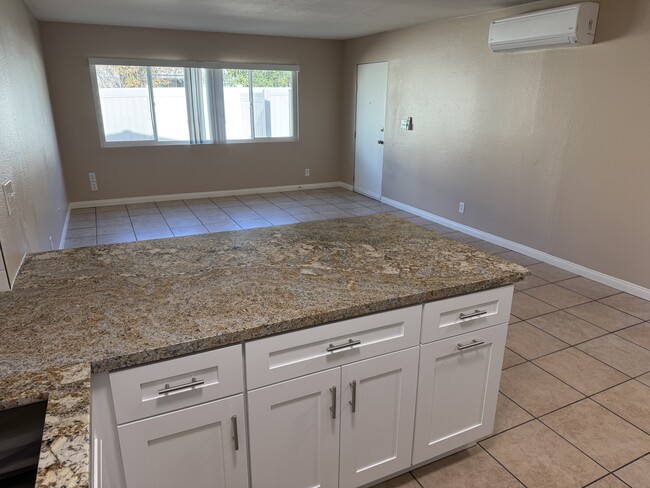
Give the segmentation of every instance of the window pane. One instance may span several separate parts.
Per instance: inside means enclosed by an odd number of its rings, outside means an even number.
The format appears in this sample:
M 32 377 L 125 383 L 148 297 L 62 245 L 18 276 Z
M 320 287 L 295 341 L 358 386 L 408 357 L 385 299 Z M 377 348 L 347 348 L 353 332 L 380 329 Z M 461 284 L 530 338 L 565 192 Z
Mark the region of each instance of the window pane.
M 105 138 L 107 142 L 125 141 L 140 141 L 153 140 L 154 136 L 147 79 L 147 71 L 146 67 L 128 66 L 95 65 Z
M 170 67 L 151 67 L 155 114 L 158 141 L 180 141 L 189 142 L 189 129 L 188 122 L 185 74 L 184 68 Z
M 232 140 L 251 139 L 249 86 L 248 79 L 248 70 L 236 69 L 222 69 L 223 83 L 224 111 L 225 117 L 226 139 Z
M 288 137 L 293 137 L 292 84 L 293 72 L 289 71 L 252 70 L 255 138 Z

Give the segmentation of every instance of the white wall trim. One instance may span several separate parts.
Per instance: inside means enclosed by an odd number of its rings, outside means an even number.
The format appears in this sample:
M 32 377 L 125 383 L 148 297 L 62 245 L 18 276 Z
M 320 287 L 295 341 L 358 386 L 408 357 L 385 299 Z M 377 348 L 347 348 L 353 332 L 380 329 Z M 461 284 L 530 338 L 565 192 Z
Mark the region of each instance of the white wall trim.
M 565 270 L 646 300 L 650 300 L 650 289 L 641 286 L 603 273 L 572 262 L 516 242 L 508 240 L 445 218 L 417 208 L 386 197 L 381 197 L 382 202 L 440 224 L 531 257 Z
M 70 202 L 69 209 L 115 205 L 142 203 L 161 201 L 193 199 L 252 194 L 305 190 L 318 189 L 336 187 L 341 187 L 352 191 L 352 186 L 342 182 L 328 182 L 324 183 L 320 183 L 297 185 L 287 185 L 283 186 L 214 191 L 177 194 L 156 195 L 139 197 L 131 197 L 111 199 L 87 201 Z

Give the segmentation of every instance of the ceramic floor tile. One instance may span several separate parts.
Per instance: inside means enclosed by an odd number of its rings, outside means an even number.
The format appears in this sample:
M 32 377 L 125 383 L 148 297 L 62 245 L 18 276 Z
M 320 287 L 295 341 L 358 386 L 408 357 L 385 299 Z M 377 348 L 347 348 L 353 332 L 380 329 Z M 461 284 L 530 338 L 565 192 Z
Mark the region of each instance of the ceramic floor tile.
M 96 216 L 94 212 L 90 213 L 74 214 L 71 214 L 69 218 L 69 222 L 91 221 L 95 221 L 96 220 Z
M 92 228 L 96 227 L 96 222 L 94 218 L 92 220 L 70 221 L 68 225 L 68 230 L 74 229 L 85 228 Z
M 650 371 L 650 351 L 617 336 L 611 334 L 587 342 L 576 346 L 580 350 L 602 361 L 616 369 L 630 376 L 637 376 Z
M 231 220 L 227 222 L 205 223 L 205 227 L 207 228 L 209 232 L 219 232 L 230 231 L 241 230 L 241 227 L 234 221 Z
M 588 488 L 629 488 L 627 484 L 624 483 L 617 478 L 613 474 L 603 478 L 599 480 L 592 484 L 588 485 Z
M 266 220 L 262 218 L 257 218 L 255 219 L 250 219 L 242 220 L 236 219 L 237 224 L 243 229 L 249 229 L 272 226 L 272 224 Z
M 504 354 L 503 366 L 501 367 L 504 369 L 526 362 L 526 359 L 525 359 L 514 352 L 507 348 L 506 347 Z
M 163 228 L 141 229 L 137 229 L 136 227 L 135 232 L 137 240 L 147 240 L 163 238 L 173 237 L 173 234 L 169 228 Z
M 162 221 L 150 222 L 141 223 L 135 222 L 132 223 L 133 228 L 136 232 L 141 231 L 150 231 L 152 232 L 156 230 L 167 230 L 170 228 L 163 219 Z
M 620 293 L 620 294 L 605 298 L 600 300 L 600 302 L 622 311 L 626 313 L 645 320 L 650 320 L 650 301 L 647 301 L 635 296 L 624 293 Z
M 650 387 L 635 380 L 632 380 L 593 396 L 593 399 L 597 402 L 623 418 L 646 432 L 650 434 Z
M 650 488 L 650 454 L 621 469 L 614 474 L 633 488 Z
M 325 220 L 328 218 L 321 214 L 315 213 L 307 213 L 309 214 L 304 214 L 296 215 L 295 218 L 301 222 L 307 222 L 314 221 Z
M 569 348 L 532 361 L 533 363 L 571 386 L 585 395 L 589 396 L 626 381 L 629 377 L 586 354 L 574 348 Z
M 159 215 L 161 214 L 159 209 L 158 208 L 154 206 L 155 207 L 134 208 L 130 208 L 129 206 L 128 212 L 131 217 L 135 216 L 144 215 Z
M 530 271 L 535 275 L 549 282 L 555 282 L 564 280 L 576 277 L 577 275 L 573 273 L 566 271 L 546 263 L 540 263 L 527 266 Z
M 66 239 L 78 238 L 87 237 L 93 237 L 97 235 L 97 229 L 94 227 L 86 227 L 88 228 L 68 229 L 66 236 Z
M 97 213 L 96 218 L 98 222 L 115 218 L 124 217 L 130 216 L 126 209 L 123 210 L 119 210 L 100 212 Z
M 127 207 L 123 204 L 119 204 L 121 205 L 112 205 L 106 206 L 96 207 L 96 212 L 97 214 L 101 213 L 117 211 L 126 211 Z
M 590 399 L 586 399 L 540 418 L 542 422 L 608 470 L 613 471 L 629 463 L 650 451 L 650 436 Z
M 647 349 L 650 349 L 650 322 L 645 322 L 647 323 L 637 325 L 632 327 L 621 330 L 615 334 L 629 341 L 639 345 Z
M 517 427 L 480 443 L 499 462 L 529 488 L 579 488 L 606 475 L 607 471 L 539 421 L 535 420 Z
M 209 224 L 207 223 L 213 224 L 220 223 L 233 222 L 233 219 L 225 213 L 214 213 L 207 215 L 199 215 L 198 218 L 203 224 Z
M 611 332 L 643 322 L 637 318 L 598 302 L 591 302 L 567 309 L 566 311 L 591 323 Z
M 510 251 L 508 249 L 493 243 L 485 241 L 479 241 L 471 244 L 472 246 L 485 251 L 492 254 L 497 254 L 506 252 Z
M 454 232 L 454 230 L 448 227 L 435 223 L 431 223 L 427 225 L 422 226 L 425 228 L 429 230 L 433 231 L 442 235 L 445 235 Z
M 568 344 L 534 327 L 526 322 L 519 322 L 508 327 L 507 339 L 506 344 L 508 348 L 526 359 L 530 360 L 559 350 L 568 347 Z
M 417 216 L 409 212 L 402 210 L 396 210 L 390 212 L 392 215 L 403 218 L 410 218 L 415 217 Z
M 590 298 L 593 300 L 597 300 L 609 296 L 620 293 L 620 291 L 610 287 L 588 279 L 580 276 L 562 281 L 557 283 L 558 285 Z
M 159 201 L 155 202 L 155 203 L 158 208 L 181 207 L 186 207 L 186 206 L 183 200 L 166 200 L 164 201 Z
M 157 208 L 155 202 L 140 202 L 142 203 L 127 204 L 127 210 L 129 210 L 130 211 L 134 209 Z
M 306 206 L 298 206 L 296 207 L 286 208 L 285 210 L 290 214 L 294 216 L 302 215 L 305 214 L 311 214 L 315 213 L 312 209 Z
M 398 477 L 389 480 L 379 484 L 372 487 L 374 488 L 421 488 L 415 479 L 409 472 Z
M 607 331 L 564 311 L 560 311 L 534 318 L 528 320 L 529 323 L 542 330 L 568 343 L 573 345 L 607 334 Z
M 432 224 L 432 221 L 429 220 L 422 217 L 416 216 L 417 217 L 413 217 L 406 219 L 406 220 L 416 225 L 418 225 L 423 226 Z
M 478 241 L 479 239 L 473 236 L 460 232 L 453 232 L 445 235 L 445 237 L 450 238 L 459 242 L 466 243 L 470 243 Z
M 534 416 L 540 416 L 584 398 L 585 396 L 531 363 L 524 363 L 502 371 L 500 391 Z
M 507 251 L 500 254 L 502 258 L 516 263 L 526 267 L 540 262 L 538 259 L 530 257 L 515 251 Z
M 523 280 L 518 282 L 514 285 L 516 290 L 520 291 L 525 290 L 536 287 L 546 285 L 548 284 L 548 282 L 538 277 L 533 275 L 529 275 Z
M 509 324 L 512 324 L 517 323 L 522 321 L 522 320 L 515 316 L 511 314 L 509 317 Z
M 637 377 L 636 380 L 650 387 L 650 373 L 647 373 L 643 375 Z
M 132 223 L 134 226 L 147 224 L 148 225 L 156 224 L 159 225 L 166 225 L 166 222 L 163 216 L 159 214 L 160 215 L 143 215 L 135 216 L 131 217 L 128 223 Z
M 201 226 L 201 221 L 197 218 L 193 216 L 189 217 L 177 218 L 168 217 L 164 217 L 167 223 L 170 227 L 178 227 Z
M 364 208 L 356 209 L 352 209 L 348 210 L 352 215 L 357 216 L 364 216 L 376 214 L 379 212 L 367 207 L 362 207 Z
M 130 223 L 128 224 L 123 224 L 111 225 L 99 226 L 97 229 L 97 236 L 120 234 L 133 232 L 133 227 Z
M 196 216 L 192 211 L 185 207 L 183 208 L 173 207 L 169 208 L 165 207 L 160 210 L 160 213 L 166 218 L 173 218 L 177 219 L 186 218 L 191 218 Z
M 131 221 L 130 217 L 126 216 L 127 217 L 116 217 L 104 219 L 98 219 L 97 222 L 97 226 L 118 225 L 130 224 L 132 222 Z
M 515 292 L 513 298 L 511 313 L 517 317 L 524 320 L 556 311 L 556 308 L 522 292 Z
M 111 244 L 131 242 L 137 240 L 133 231 L 126 233 L 113 234 L 105 235 L 99 235 L 97 239 L 99 245 Z
M 176 237 L 185 236 L 198 235 L 207 233 L 209 231 L 202 225 L 192 225 L 194 226 L 180 227 L 171 227 L 172 232 Z
M 499 393 L 497 405 L 494 429 L 492 435 L 495 435 L 524 423 L 535 418 L 528 413 L 501 393 Z
M 274 225 L 281 225 L 292 224 L 300 222 L 297 218 L 290 215 L 276 215 L 274 216 L 266 216 L 266 220 Z
M 65 248 L 72 248 L 81 247 L 92 246 L 97 244 L 97 238 L 93 236 L 94 237 L 84 237 L 68 239 L 65 240 Z
M 95 214 L 96 210 L 95 207 L 88 207 L 84 208 L 80 208 L 72 209 L 71 210 L 70 212 L 71 216 L 83 214 Z
M 475 446 L 425 466 L 413 471 L 414 476 L 423 488 L 482 488 L 487 486 L 505 488 L 524 487 L 512 475 L 479 446 Z
M 339 210 L 335 211 L 327 212 L 322 212 L 322 216 L 323 215 L 331 219 L 342 218 L 353 217 L 353 214 L 343 210 Z
M 268 219 L 270 217 L 291 217 L 291 214 L 282 209 L 278 207 L 271 208 L 263 207 L 252 207 L 253 210 L 263 217 Z
M 555 284 L 549 284 L 542 286 L 526 290 L 525 293 L 553 306 L 560 309 L 576 306 L 591 301 L 590 299 L 567 289 L 561 287 Z

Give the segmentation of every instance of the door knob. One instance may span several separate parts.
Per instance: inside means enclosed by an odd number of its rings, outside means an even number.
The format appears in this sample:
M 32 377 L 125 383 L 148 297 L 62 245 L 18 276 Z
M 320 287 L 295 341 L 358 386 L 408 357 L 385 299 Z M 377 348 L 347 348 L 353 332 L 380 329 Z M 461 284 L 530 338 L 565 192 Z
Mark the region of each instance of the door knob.
M 381 145 L 385 144 L 384 143 L 384 141 L 382 140 L 378 140 L 377 143 Z

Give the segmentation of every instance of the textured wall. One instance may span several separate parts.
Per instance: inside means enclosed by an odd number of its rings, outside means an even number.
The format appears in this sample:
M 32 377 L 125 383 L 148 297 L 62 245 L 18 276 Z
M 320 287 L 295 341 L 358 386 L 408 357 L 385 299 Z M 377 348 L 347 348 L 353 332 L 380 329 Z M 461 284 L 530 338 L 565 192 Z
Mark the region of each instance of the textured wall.
M 20 0 L 3 0 L 0 4 L 0 184 L 12 179 L 17 196 L 17 211 L 10 217 L 4 201 L 4 195 L 0 191 L 0 240 L 10 278 L 14 277 L 25 253 L 50 249 L 49 237 L 58 248 L 67 209 L 67 204 L 43 63 L 37 23 Z
M 341 41 L 330 41 L 184 31 L 56 23 L 41 23 L 45 60 L 66 181 L 71 202 L 100 199 L 338 181 L 339 172 L 343 45 Z M 299 64 L 299 141 L 188 146 L 101 148 L 88 67 L 88 57 L 110 57 L 143 59 L 208 60 Z M 90 192 L 87 173 L 93 171 L 97 174 L 99 192 Z M 311 168 L 311 177 L 304 177 L 304 168 Z
M 486 42 L 491 19 L 571 2 L 554 1 L 500 11 L 496 13 L 429 24 L 350 41 L 345 44 L 343 151 L 344 181 L 352 182 L 354 163 L 354 100 L 356 63 L 389 61 L 389 70 L 383 190 L 385 196 L 634 283 L 650 288 L 650 228 L 648 224 L 650 167 L 650 57 L 646 55 L 650 41 L 650 2 L 639 0 L 602 0 L 596 44 L 588 47 L 553 49 L 505 54 L 491 54 Z M 399 130 L 399 118 L 413 116 L 413 132 Z M 464 216 L 457 212 L 459 200 L 467 203 Z

